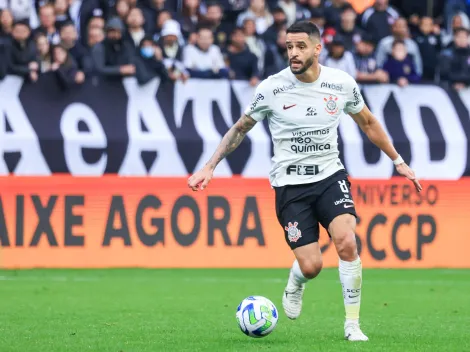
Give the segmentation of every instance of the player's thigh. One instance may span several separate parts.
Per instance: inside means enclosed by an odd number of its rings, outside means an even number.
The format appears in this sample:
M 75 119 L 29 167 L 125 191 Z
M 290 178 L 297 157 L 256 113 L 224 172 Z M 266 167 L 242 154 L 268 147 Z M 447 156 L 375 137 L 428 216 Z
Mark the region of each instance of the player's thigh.
M 317 200 L 315 206 L 315 211 L 319 221 L 323 227 L 327 230 L 333 241 L 341 259 L 346 260 L 354 260 L 357 255 L 357 249 L 355 236 L 356 220 L 357 216 L 353 199 L 350 190 L 350 183 L 346 175 L 330 184 Z
M 286 241 L 292 250 L 293 249 L 318 241 L 319 231 L 319 225 L 314 215 L 314 211 L 309 201 L 308 188 L 303 186 L 295 187 L 289 186 L 275 187 L 275 201 L 277 218 L 284 231 Z
M 290 188 L 289 187 L 276 189 L 276 211 L 279 222 L 283 228 L 286 242 L 292 250 L 298 261 L 302 272 L 307 277 L 315 277 L 320 272 L 322 265 L 322 261 L 320 249 L 318 244 L 319 234 L 319 223 L 315 217 L 314 210 L 308 196 L 303 196 L 309 192 L 304 192 L 303 187 L 298 187 Z
M 314 215 L 314 212 L 310 204 L 303 201 L 294 201 L 280 208 L 277 212 L 278 221 L 283 228 L 285 236 L 285 240 L 292 250 L 313 243 L 318 242 L 319 236 L 319 224 Z

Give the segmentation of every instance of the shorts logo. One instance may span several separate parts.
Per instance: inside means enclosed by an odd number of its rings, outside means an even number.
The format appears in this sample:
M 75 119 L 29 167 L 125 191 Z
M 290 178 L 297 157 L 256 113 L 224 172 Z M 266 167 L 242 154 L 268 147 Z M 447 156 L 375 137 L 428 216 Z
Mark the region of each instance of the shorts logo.
M 326 105 L 325 109 L 328 114 L 333 115 L 337 113 L 338 111 L 338 107 L 337 103 L 338 97 L 332 96 L 330 95 L 328 99 L 326 98 L 324 98 L 325 103 L 326 101 Z
M 290 221 L 285 228 L 285 229 L 287 232 L 289 241 L 292 242 L 296 242 L 302 237 L 301 234 L 301 230 L 297 228 L 298 223 L 296 222 L 295 221 L 293 225 Z

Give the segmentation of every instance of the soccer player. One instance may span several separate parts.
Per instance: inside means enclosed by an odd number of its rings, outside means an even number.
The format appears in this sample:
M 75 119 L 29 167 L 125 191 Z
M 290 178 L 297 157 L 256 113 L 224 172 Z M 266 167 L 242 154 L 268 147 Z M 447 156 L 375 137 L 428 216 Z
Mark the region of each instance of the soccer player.
M 362 277 L 362 265 L 357 250 L 355 237 L 356 213 L 347 173 L 338 156 L 337 131 L 342 113 L 349 114 L 371 141 L 392 160 L 398 172 L 413 182 L 418 193 L 422 188 L 414 173 L 399 155 L 381 126 L 365 104 L 356 81 L 344 71 L 320 65 L 318 61 L 322 47 L 319 29 L 311 22 L 299 22 L 292 25 L 287 31 L 286 43 L 288 51 L 289 67 L 262 81 L 258 86 L 251 103 L 240 118 L 225 135 L 212 157 L 203 168 L 188 179 L 188 186 L 196 192 L 207 187 L 219 162 L 238 147 L 245 136 L 256 123 L 267 117 L 274 145 L 273 165 L 270 174 L 270 182 L 275 191 L 276 212 L 280 224 L 285 232 L 285 237 L 296 258 L 292 266 L 282 300 L 285 313 L 290 319 L 299 318 L 305 284 L 319 274 L 322 268 L 322 256 L 319 244 L 319 223 L 325 228 L 332 239 L 339 257 L 339 275 L 342 287 L 345 309 L 344 338 L 350 341 L 367 341 L 368 337 L 361 331 L 359 323 Z

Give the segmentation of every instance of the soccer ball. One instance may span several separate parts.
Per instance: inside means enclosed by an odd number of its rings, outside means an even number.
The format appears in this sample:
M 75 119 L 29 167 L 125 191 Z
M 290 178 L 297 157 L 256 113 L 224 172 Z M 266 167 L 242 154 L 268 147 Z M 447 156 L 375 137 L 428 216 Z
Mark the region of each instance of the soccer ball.
M 278 321 L 278 311 L 274 304 L 267 298 L 260 296 L 249 296 L 240 303 L 237 309 L 236 317 L 241 331 L 248 336 L 256 338 L 260 338 L 269 335 L 274 329 Z

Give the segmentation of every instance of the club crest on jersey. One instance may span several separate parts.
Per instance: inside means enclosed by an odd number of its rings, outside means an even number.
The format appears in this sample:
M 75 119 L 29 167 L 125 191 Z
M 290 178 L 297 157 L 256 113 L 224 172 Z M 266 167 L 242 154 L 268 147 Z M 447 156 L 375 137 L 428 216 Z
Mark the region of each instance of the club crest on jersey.
M 338 111 L 338 105 L 337 103 L 338 97 L 330 95 L 328 99 L 326 98 L 324 98 L 325 103 L 326 101 L 326 106 L 325 108 L 326 112 L 332 115 L 336 114 Z
M 301 234 L 301 230 L 297 228 L 298 224 L 298 222 L 294 222 L 294 224 L 293 225 L 290 221 L 288 224 L 288 226 L 285 226 L 285 230 L 287 231 L 289 241 L 292 242 L 296 242 L 302 237 Z

